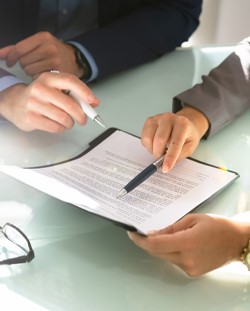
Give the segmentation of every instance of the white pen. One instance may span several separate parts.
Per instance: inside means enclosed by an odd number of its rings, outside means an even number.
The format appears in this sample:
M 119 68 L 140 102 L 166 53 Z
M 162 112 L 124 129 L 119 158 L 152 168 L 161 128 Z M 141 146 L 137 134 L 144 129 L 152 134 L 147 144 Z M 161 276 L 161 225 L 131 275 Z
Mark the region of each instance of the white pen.
M 104 128 L 107 128 L 105 124 L 101 118 L 92 106 L 83 100 L 76 94 L 69 90 L 63 90 L 63 94 L 64 93 L 67 95 L 69 95 L 77 101 L 80 105 L 85 114 L 91 119 Z

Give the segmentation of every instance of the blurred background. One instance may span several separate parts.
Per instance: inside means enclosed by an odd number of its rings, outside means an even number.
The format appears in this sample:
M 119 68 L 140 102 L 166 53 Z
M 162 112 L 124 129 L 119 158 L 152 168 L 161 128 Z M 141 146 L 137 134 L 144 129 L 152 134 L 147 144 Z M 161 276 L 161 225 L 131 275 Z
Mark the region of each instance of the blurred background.
M 240 41 L 244 38 L 250 35 L 250 0 L 203 0 L 203 7 L 202 14 L 200 20 L 201 22 L 199 27 L 190 39 L 187 44 L 184 44 L 184 46 L 195 45 L 193 46 L 202 45 L 229 45 L 234 44 Z

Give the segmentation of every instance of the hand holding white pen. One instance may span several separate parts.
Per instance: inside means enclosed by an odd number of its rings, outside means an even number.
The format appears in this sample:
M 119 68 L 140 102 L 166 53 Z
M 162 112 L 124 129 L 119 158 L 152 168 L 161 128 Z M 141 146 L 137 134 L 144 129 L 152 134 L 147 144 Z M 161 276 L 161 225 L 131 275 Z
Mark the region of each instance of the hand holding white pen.
M 62 92 L 67 95 L 69 95 L 77 101 L 81 107 L 84 113 L 91 119 L 104 128 L 108 128 L 106 126 L 100 117 L 92 106 L 81 98 L 76 92 L 71 90 L 71 86 L 69 84 L 69 90 L 68 88 L 62 89 Z M 61 73 L 57 70 L 50 70 L 50 73 L 59 74 Z M 75 87 L 77 81 L 78 83 L 82 83 L 78 78 L 75 82 Z
M 89 103 L 94 108 L 99 105 L 99 100 L 83 82 L 74 75 L 66 73 L 59 73 L 58 71 L 52 72 L 44 72 L 35 80 L 29 84 L 21 83 L 16 84 L 8 88 L 1 92 L 5 99 L 1 101 L 0 110 L 1 116 L 8 120 L 20 129 L 24 131 L 29 132 L 36 130 L 44 131 L 52 133 L 60 133 L 72 128 L 76 122 L 80 125 L 86 124 L 86 114 L 93 118 L 97 117 L 93 108 L 94 113 L 91 114 L 89 109 L 85 115 L 84 109 L 86 113 L 86 108 L 81 108 L 80 104 L 70 96 L 65 95 L 61 90 L 70 90 L 81 98 Z M 98 118 L 95 119 L 97 123 Z
M 69 90 L 63 90 L 64 93 L 71 96 L 73 98 L 79 103 L 82 109 L 87 116 L 98 124 L 104 128 L 107 128 L 103 121 L 94 108 L 89 104 L 82 99 L 76 94 Z

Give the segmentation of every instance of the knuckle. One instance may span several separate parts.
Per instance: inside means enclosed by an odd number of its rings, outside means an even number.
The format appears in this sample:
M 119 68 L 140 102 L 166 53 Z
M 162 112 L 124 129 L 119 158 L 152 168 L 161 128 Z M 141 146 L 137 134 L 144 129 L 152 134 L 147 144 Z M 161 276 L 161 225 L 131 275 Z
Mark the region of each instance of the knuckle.
M 23 131 L 28 132 L 30 132 L 34 130 L 35 129 L 34 126 L 33 117 L 33 113 L 29 111 L 28 110 L 24 117 L 23 118 L 22 123 L 22 127 L 21 127 Z
M 64 103 L 67 105 L 67 111 L 69 111 L 71 113 L 75 110 L 76 106 L 76 102 L 70 98 L 68 98 L 67 102 Z
M 56 123 L 53 123 L 53 125 L 51 125 L 50 130 L 51 132 L 56 133 L 61 133 L 65 131 L 65 127 L 62 126 Z
M 43 40 L 50 40 L 54 37 L 53 36 L 50 32 L 46 31 L 42 31 L 37 34 L 41 37 L 42 37 Z
M 70 116 L 66 113 L 62 111 L 60 112 L 59 112 L 57 116 L 60 124 L 60 126 L 62 126 L 66 128 L 72 128 L 74 124 L 74 123 Z
M 24 120 L 25 123 L 29 123 L 30 120 L 31 122 L 31 111 L 33 111 L 34 103 L 35 102 L 31 96 L 28 101 L 27 99 L 26 106 L 26 112 L 27 110 Z
M 15 50 L 18 55 L 21 55 L 22 53 L 23 47 L 23 43 L 21 42 L 17 43 L 15 46 Z
M 159 146 L 161 146 L 166 145 L 167 141 L 165 140 L 167 140 L 165 136 L 161 135 L 157 135 L 156 137 L 155 135 L 154 141 L 154 145 Z
M 57 113 L 58 118 L 60 121 L 60 123 L 64 124 L 68 124 L 69 122 L 69 116 L 63 111 L 61 111 Z
M 147 136 L 142 136 L 141 141 L 144 146 L 148 146 L 151 145 L 151 139 Z
M 148 125 L 149 125 L 154 122 L 154 117 L 153 116 L 149 116 L 146 120 L 145 124 L 146 123 Z
M 71 85 L 77 83 L 79 83 L 76 77 L 77 76 L 75 76 L 71 74 L 66 73 L 62 73 L 61 75 L 66 84 Z
M 163 114 L 159 121 L 160 122 L 164 122 L 165 124 L 165 122 L 170 120 L 175 117 L 175 114 L 170 112 L 167 112 Z
M 154 126 L 158 124 L 158 115 L 154 115 L 156 116 L 150 116 L 146 119 L 145 124 L 145 126 L 150 127 Z
M 49 76 L 49 72 L 43 71 L 45 72 L 43 72 L 39 75 L 39 79 L 37 79 L 33 81 L 33 85 L 37 84 L 35 83 L 42 84 L 41 81 L 41 80 L 45 80 L 46 81 L 47 80 Z
M 50 56 L 50 57 L 56 54 L 57 50 L 55 46 L 56 45 L 51 44 L 47 44 L 46 47 L 46 54 Z
M 189 122 L 191 122 L 184 116 L 178 116 L 178 117 L 177 121 L 179 126 L 185 128 L 187 128 L 189 126 Z
M 195 277 L 199 275 L 198 264 L 196 260 L 191 256 L 191 257 L 186 258 L 186 257 L 181 260 L 183 263 L 181 268 L 185 271 L 187 275 L 191 277 Z
M 170 147 L 172 148 L 170 149 L 178 149 L 182 146 L 181 145 L 178 141 L 172 140 L 174 141 L 170 141 L 169 146 Z
M 34 80 L 31 86 L 30 90 L 30 94 L 32 95 L 41 94 L 41 93 L 43 89 L 43 85 L 41 81 L 39 80 Z

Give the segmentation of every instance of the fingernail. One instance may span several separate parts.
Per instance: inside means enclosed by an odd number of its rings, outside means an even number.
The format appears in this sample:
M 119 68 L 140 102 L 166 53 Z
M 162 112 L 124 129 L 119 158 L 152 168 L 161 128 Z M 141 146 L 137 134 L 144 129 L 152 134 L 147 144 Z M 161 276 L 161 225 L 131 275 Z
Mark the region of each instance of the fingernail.
M 129 231 L 127 231 L 128 236 L 130 240 L 133 240 L 132 233 Z
M 95 95 L 91 94 L 89 95 L 88 96 L 88 102 L 91 103 L 94 101 L 94 96 Z
M 152 230 L 148 232 L 147 231 L 147 236 L 157 235 L 159 231 L 157 230 Z
M 164 173 L 168 173 L 169 171 L 169 167 L 165 165 L 165 166 L 162 167 L 162 172 Z

